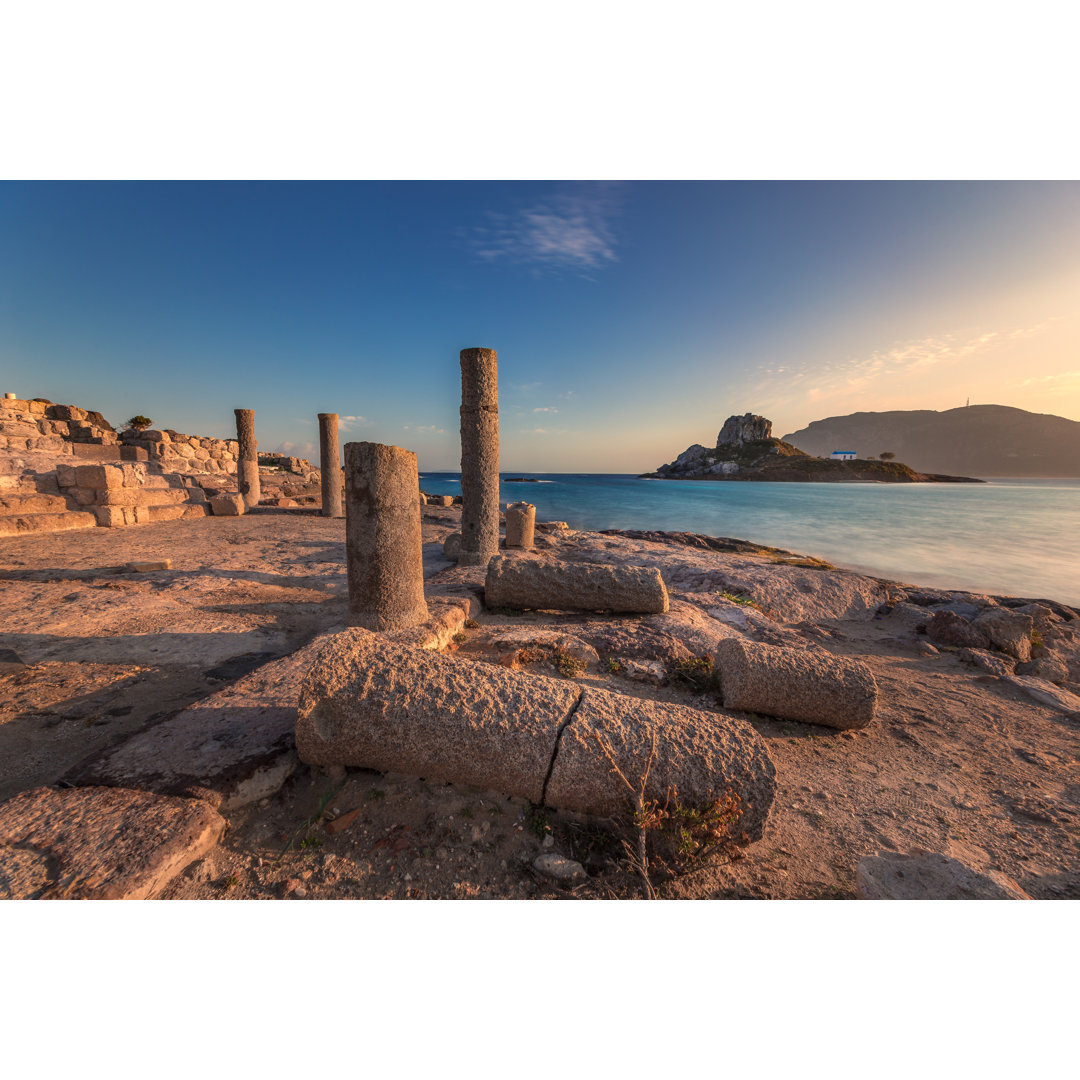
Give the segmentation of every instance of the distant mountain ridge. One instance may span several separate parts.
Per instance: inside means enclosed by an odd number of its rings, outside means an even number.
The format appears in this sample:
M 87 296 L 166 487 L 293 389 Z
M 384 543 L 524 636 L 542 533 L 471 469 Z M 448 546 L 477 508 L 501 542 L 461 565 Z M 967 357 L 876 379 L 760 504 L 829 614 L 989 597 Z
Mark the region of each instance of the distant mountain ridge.
M 931 410 L 860 412 L 816 421 L 782 439 L 812 455 L 827 456 L 835 450 L 853 450 L 867 459 L 889 451 L 916 471 L 986 477 L 1080 477 L 1080 421 L 998 405 L 972 405 L 939 412 Z

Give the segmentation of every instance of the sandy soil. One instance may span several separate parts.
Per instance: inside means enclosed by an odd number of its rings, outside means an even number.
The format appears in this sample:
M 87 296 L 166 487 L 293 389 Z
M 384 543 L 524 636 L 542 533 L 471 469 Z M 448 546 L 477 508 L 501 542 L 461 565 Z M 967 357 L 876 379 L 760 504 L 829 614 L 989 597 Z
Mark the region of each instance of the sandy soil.
M 1079 718 L 1034 701 L 1015 686 L 960 661 L 950 649 L 932 653 L 908 621 L 874 611 L 896 591 L 872 579 L 834 574 L 829 589 L 815 592 L 827 571 L 734 552 L 727 554 L 597 534 L 559 533 L 542 541 L 562 557 L 660 564 L 673 599 L 672 617 L 571 616 L 483 612 L 453 647 L 464 660 L 508 663 L 551 675 L 559 662 L 544 633 L 569 634 L 591 660 L 577 678 L 619 692 L 720 709 L 715 687 L 698 692 L 671 673 L 746 615 L 745 633 L 774 643 L 807 643 L 870 663 L 880 687 L 878 719 L 856 734 L 750 716 L 777 765 L 778 792 L 763 841 L 731 853 L 677 857 L 661 845 L 651 871 L 660 896 L 676 898 L 849 898 L 859 859 L 882 849 L 942 851 L 977 869 L 1002 871 L 1035 898 L 1080 897 L 1080 778 L 1077 774 Z M 289 510 L 115 530 L 100 529 L 4 540 L 0 551 L 0 798 L 56 781 L 77 762 L 345 621 L 344 523 Z M 413 777 L 350 769 L 344 781 L 301 767 L 274 796 L 232 813 L 222 846 L 174 880 L 164 895 L 171 898 L 426 898 L 627 897 L 640 895 L 639 879 L 628 867 L 621 841 L 634 839 L 626 822 L 584 822 L 501 795 Z M 429 509 L 424 526 L 426 576 L 453 573 L 440 548 L 459 511 Z M 572 888 L 558 886 L 531 868 L 544 849 L 580 860 L 590 877 Z M 117 571 L 127 561 L 171 558 L 172 569 L 143 574 Z M 512 630 L 518 644 L 509 658 L 499 640 Z

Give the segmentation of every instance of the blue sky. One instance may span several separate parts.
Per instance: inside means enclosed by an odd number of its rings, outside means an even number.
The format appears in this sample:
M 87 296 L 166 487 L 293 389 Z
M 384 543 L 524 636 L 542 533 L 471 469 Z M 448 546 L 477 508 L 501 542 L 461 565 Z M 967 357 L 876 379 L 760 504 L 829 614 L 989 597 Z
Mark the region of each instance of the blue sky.
M 1080 418 L 1080 183 L 548 183 L 500 182 L 338 183 L 7 183 L 0 189 L 0 389 L 100 409 L 115 424 L 140 411 L 160 426 L 203 435 L 229 436 L 234 407 L 254 408 L 260 447 L 311 455 L 319 411 L 339 412 L 345 439 L 393 443 L 417 450 L 422 470 L 458 467 L 459 349 L 479 344 L 499 350 L 502 465 L 507 470 L 635 472 L 655 467 L 694 442 L 711 443 L 727 415 L 751 411 L 771 416 L 780 435 L 820 418 L 863 409 L 952 408 L 970 399 Z

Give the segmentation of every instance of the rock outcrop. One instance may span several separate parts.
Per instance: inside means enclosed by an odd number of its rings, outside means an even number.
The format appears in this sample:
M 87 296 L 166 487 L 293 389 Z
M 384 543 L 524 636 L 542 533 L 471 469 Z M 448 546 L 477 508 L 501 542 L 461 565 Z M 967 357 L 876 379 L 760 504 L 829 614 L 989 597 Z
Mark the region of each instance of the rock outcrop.
M 717 437 L 717 449 L 728 446 L 738 446 L 767 440 L 772 437 L 772 421 L 762 416 L 747 413 L 742 416 L 731 416 L 726 420 Z

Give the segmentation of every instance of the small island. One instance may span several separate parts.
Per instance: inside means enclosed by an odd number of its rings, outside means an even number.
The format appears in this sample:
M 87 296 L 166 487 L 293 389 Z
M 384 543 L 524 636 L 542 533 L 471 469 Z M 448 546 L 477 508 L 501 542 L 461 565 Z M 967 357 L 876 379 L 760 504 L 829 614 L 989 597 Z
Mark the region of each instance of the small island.
M 715 449 L 696 443 L 678 456 L 674 462 L 659 466 L 654 473 L 641 474 L 641 478 L 717 481 L 744 481 L 894 483 L 941 482 L 983 483 L 976 478 L 917 472 L 899 461 L 861 458 L 840 459 L 815 457 L 782 440 L 772 437 L 772 422 L 767 418 L 748 413 L 742 416 L 733 415 L 726 420 L 718 436 Z

